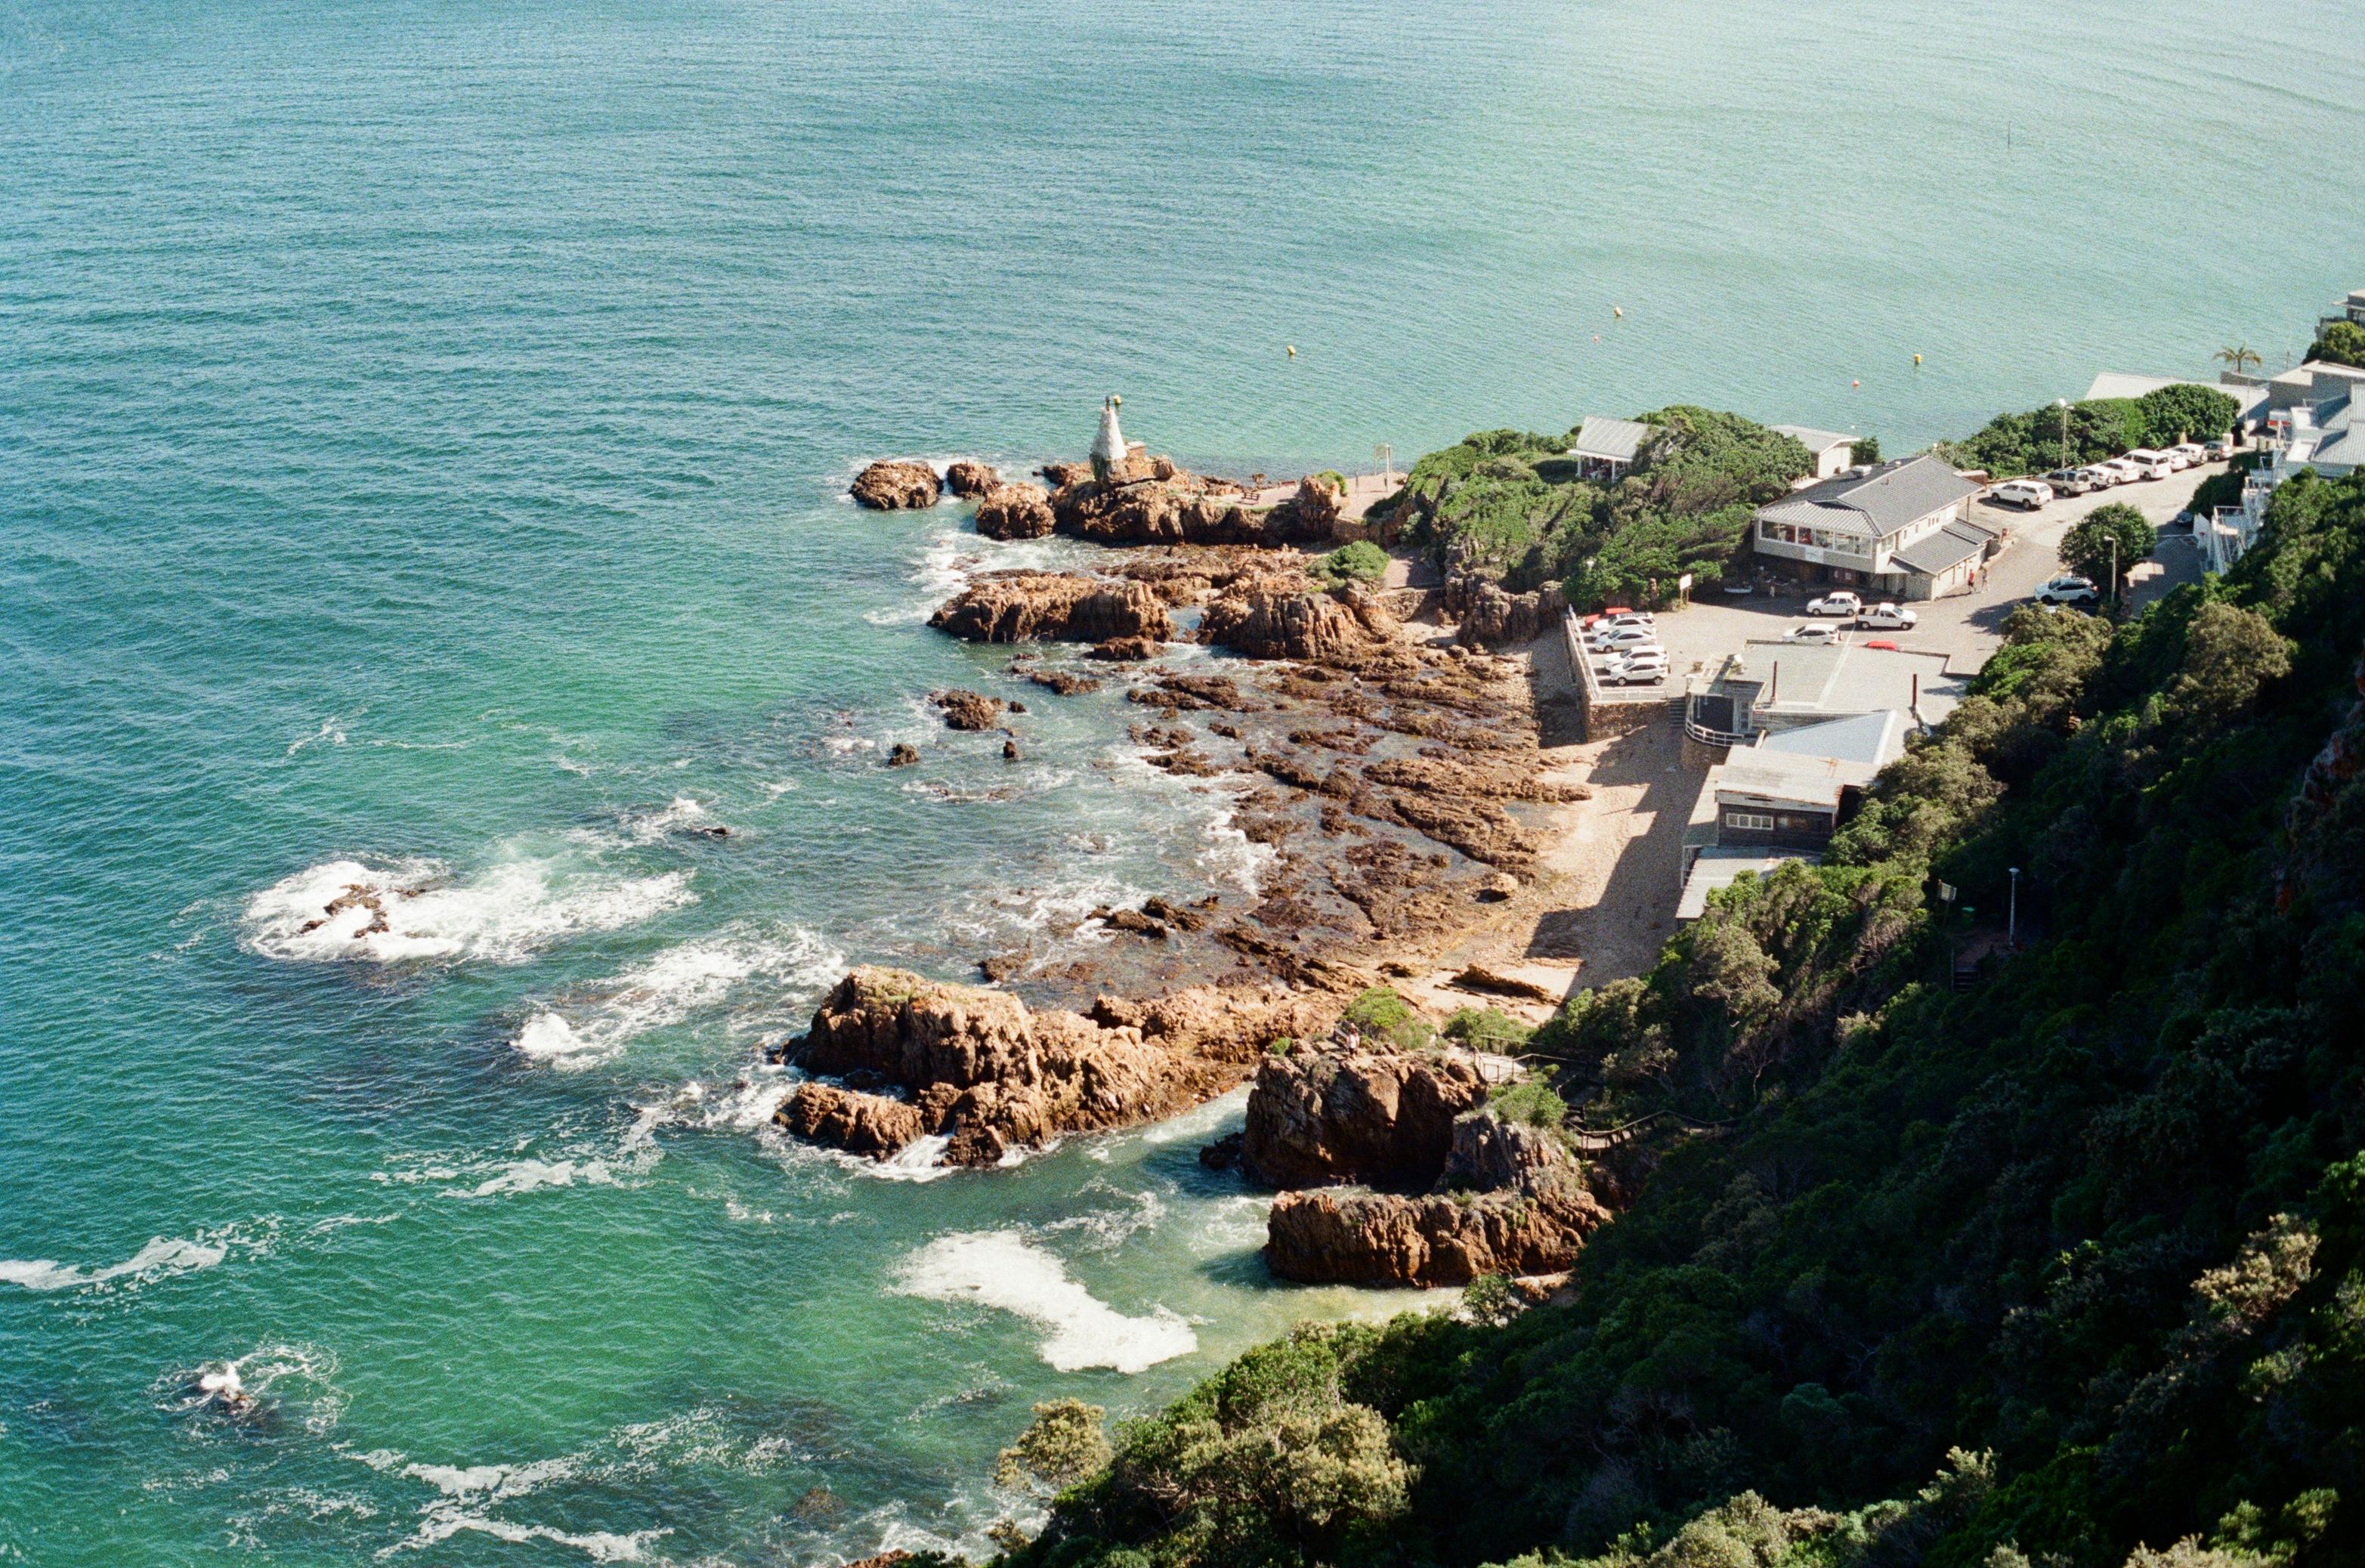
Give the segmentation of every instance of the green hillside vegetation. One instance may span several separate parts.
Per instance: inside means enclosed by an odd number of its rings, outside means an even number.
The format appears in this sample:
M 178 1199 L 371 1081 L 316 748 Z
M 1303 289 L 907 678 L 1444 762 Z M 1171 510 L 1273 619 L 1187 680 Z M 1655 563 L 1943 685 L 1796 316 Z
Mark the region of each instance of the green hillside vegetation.
M 1678 577 L 1691 572 L 1700 588 L 1711 588 L 1745 543 L 1752 509 L 1784 493 L 1811 465 L 1802 444 L 1739 416 L 1684 405 L 1640 416 L 1657 430 L 1632 468 L 1613 485 L 1580 480 L 1576 464 L 1564 455 L 1575 437 L 1505 430 L 1478 432 L 1415 464 L 1400 494 L 1374 507 L 1373 518 L 1432 550 L 1440 565 L 1473 566 L 1499 576 L 1514 592 L 1558 581 L 1581 609 L 1610 602 L 1660 604 L 1673 599 Z
M 1984 470 L 1999 480 L 2102 461 L 2138 447 L 2156 447 L 2223 437 L 2231 429 L 2240 407 L 2231 396 L 2205 386 L 2177 383 L 2134 399 L 2101 399 L 1999 416 L 1965 441 L 1940 443 L 1939 454 L 1959 467 Z
M 1514 1312 L 1498 1287 L 1470 1315 L 1407 1315 L 1384 1327 L 1311 1327 L 1246 1355 L 1165 1412 L 1118 1428 L 1110 1462 L 1068 1485 L 1012 1568 L 1182 1568 L 1185 1565 L 1905 1565 L 1942 1568 L 2352 1568 L 2365 1562 L 2365 790 L 2358 651 L 2365 633 L 2365 480 L 2298 477 L 2280 488 L 2259 543 L 2226 579 L 2180 588 L 2130 624 L 2020 610 L 1967 700 L 1883 775 L 1823 864 L 1743 880 L 1668 943 L 1652 972 L 1581 993 L 1528 1045 L 1591 1126 L 1664 1113 L 1651 1139 L 1614 1156 L 1631 1204 L 1579 1260 L 1568 1304 Z M 1956 994 L 1940 878 L 1992 929 L 2018 867 L 2024 947 L 1978 989 Z

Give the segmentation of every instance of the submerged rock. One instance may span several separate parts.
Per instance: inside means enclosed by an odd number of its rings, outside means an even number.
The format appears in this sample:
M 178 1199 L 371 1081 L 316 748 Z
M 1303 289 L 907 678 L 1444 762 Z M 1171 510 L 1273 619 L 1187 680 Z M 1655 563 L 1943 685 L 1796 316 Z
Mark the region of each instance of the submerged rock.
M 921 760 L 920 752 L 908 743 L 898 743 L 892 746 L 886 759 L 886 766 L 890 767 L 901 767 L 917 765 Z
M 1000 643 L 1050 640 L 1100 643 L 1114 638 L 1171 639 L 1175 628 L 1164 603 L 1142 583 L 1113 582 L 1077 575 L 1029 570 L 988 574 L 935 611 L 930 626 L 970 642 Z
M 876 510 L 910 510 L 935 506 L 942 490 L 934 470 L 925 463 L 898 460 L 884 460 L 869 465 L 854 480 L 849 491 L 857 504 Z

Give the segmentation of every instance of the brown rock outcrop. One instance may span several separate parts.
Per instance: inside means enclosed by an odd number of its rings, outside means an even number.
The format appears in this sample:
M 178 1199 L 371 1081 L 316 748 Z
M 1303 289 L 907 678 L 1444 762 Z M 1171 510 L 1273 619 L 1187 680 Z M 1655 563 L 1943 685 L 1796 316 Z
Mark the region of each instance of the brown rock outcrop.
M 972 643 L 1009 643 L 1037 640 L 1098 642 L 1126 636 L 1168 641 L 1174 635 L 1174 625 L 1163 602 L 1146 585 L 1043 571 L 1011 571 L 982 577 L 933 614 L 930 626 Z
M 1355 1189 L 1326 1189 L 1286 1193 L 1276 1203 L 1268 1220 L 1267 1261 L 1276 1276 L 1299 1282 L 1430 1286 L 1463 1284 L 1481 1274 L 1534 1275 L 1565 1271 L 1608 1215 L 1587 1188 L 1575 1156 L 1549 1131 L 1498 1120 L 1483 1111 L 1457 1121 L 1447 1174 L 1450 1190 L 1409 1196 Z
M 851 971 L 824 999 L 807 1034 L 783 1048 L 783 1059 L 813 1074 L 843 1079 L 847 1086 L 802 1084 L 775 1118 L 792 1132 L 883 1158 L 919 1136 L 946 1136 L 947 1163 L 990 1166 L 1014 1147 L 1038 1147 L 1064 1133 L 1117 1128 L 1170 1115 L 1236 1085 L 1249 1058 L 1273 1032 L 1336 1014 L 1329 999 L 1220 992 L 1205 987 L 1151 1002 L 1100 1002 L 1090 1017 L 1064 1011 L 1032 1012 L 1006 992 L 931 981 L 907 972 L 867 968 Z M 874 1092 L 900 1089 L 908 1101 Z
M 1283 595 L 1259 590 L 1218 599 L 1207 608 L 1199 633 L 1200 641 L 1258 658 L 1291 658 L 1319 664 L 1355 665 L 1376 648 L 1395 642 L 1399 624 L 1375 599 L 1357 593 Z
M 1000 474 L 990 465 L 964 459 L 949 465 L 945 476 L 945 487 L 958 498 L 968 498 L 984 496 L 1003 482 Z
M 886 766 L 890 767 L 899 767 L 917 765 L 922 760 L 918 749 L 907 743 L 898 743 L 892 746 L 886 760 Z
M 799 1084 L 776 1114 L 776 1122 L 798 1137 L 835 1146 L 850 1153 L 879 1159 L 888 1159 L 927 1132 L 923 1114 L 912 1104 L 882 1095 L 857 1092 L 812 1080 Z
M 877 510 L 908 510 L 935 506 L 942 490 L 933 468 L 922 462 L 885 460 L 870 464 L 854 480 L 849 491 L 857 504 Z
M 1467 646 L 1500 647 L 1523 645 L 1552 629 L 1565 608 L 1565 598 L 1557 583 L 1524 594 L 1511 594 L 1494 579 L 1477 572 L 1459 569 L 1448 575 L 1443 593 L 1445 612 L 1459 619 L 1457 640 Z
M 1283 525 L 1294 541 L 1310 543 L 1333 539 L 1342 516 L 1343 496 L 1327 483 L 1312 476 L 1301 478 L 1296 492 L 1274 510 L 1288 513 L 1288 519 Z
M 1091 464 L 1084 462 L 1054 462 L 1044 464 L 1037 472 L 1054 490 L 1091 482 L 1093 478 Z
M 1451 1153 L 1455 1118 L 1485 1099 L 1485 1088 L 1474 1065 L 1463 1058 L 1351 1048 L 1302 1050 L 1286 1057 L 1269 1057 L 1259 1068 L 1247 1112 L 1241 1169 L 1251 1181 L 1280 1190 L 1350 1182 L 1408 1192 L 1425 1191 L 1440 1178 Z
M 989 488 L 979 499 L 975 520 L 978 533 L 995 540 L 1021 540 L 1045 537 L 1053 532 L 1055 519 L 1048 494 L 1041 487 L 1021 483 L 1003 483 Z
M 942 711 L 947 727 L 961 731 L 978 732 L 998 728 L 1003 714 L 1009 706 L 1004 700 L 964 689 L 953 689 L 932 692 L 929 700 Z
M 1106 662 L 1120 663 L 1140 662 L 1156 657 L 1160 650 L 1159 643 L 1143 636 L 1119 636 L 1102 642 L 1087 651 L 1084 657 Z
M 784 1058 L 810 1072 L 906 1091 L 919 1133 L 948 1137 L 947 1163 L 990 1166 L 1013 1147 L 1038 1147 L 1062 1133 L 1122 1126 L 1174 1114 L 1221 1088 L 1230 1076 L 1145 1041 L 1138 1028 L 1107 1028 L 1070 1012 L 1032 1013 L 1008 993 L 934 982 L 902 971 L 862 968 L 847 975 L 824 1001 L 807 1035 L 788 1046 Z M 906 1132 L 914 1123 L 801 1110 L 794 1100 L 779 1113 L 780 1125 L 816 1137 L 887 1126 Z M 823 1097 L 811 1104 L 834 1111 L 838 1103 Z

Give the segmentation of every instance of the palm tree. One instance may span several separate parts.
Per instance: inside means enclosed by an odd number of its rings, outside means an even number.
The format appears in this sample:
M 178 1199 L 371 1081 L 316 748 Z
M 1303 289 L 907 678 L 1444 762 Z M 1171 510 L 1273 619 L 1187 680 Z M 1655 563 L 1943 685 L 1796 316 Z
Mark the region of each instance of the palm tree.
M 2223 348 L 2213 356 L 2216 360 L 2226 364 L 2232 372 L 2238 375 L 2250 366 L 2263 367 L 2262 356 L 2245 343 Z

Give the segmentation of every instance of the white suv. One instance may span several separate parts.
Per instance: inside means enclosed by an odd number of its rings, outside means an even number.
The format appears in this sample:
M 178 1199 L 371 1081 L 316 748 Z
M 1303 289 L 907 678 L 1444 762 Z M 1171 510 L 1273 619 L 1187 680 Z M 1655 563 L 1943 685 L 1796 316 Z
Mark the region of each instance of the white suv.
M 1811 600 L 1805 608 L 1809 615 L 1851 617 L 1861 613 L 1864 607 L 1859 596 L 1851 591 L 1840 590 Z
M 1630 649 L 1657 644 L 1657 634 L 1653 627 L 1644 625 L 1625 625 L 1597 629 L 1587 644 L 1594 652 L 1606 652 Z
M 1669 672 L 1669 661 L 1663 648 L 1651 647 L 1633 650 L 1612 660 L 1599 674 L 1604 685 L 1662 684 Z
M 2100 599 L 2100 591 L 2092 581 L 2080 576 L 2064 575 L 2051 579 L 2038 588 L 2032 597 L 2037 603 L 2058 604 L 2087 604 Z
M 1990 498 L 1992 503 L 2015 506 L 2034 511 L 2055 500 L 2055 492 L 2049 485 L 2041 481 L 2023 479 L 2006 482 L 1995 487 Z

